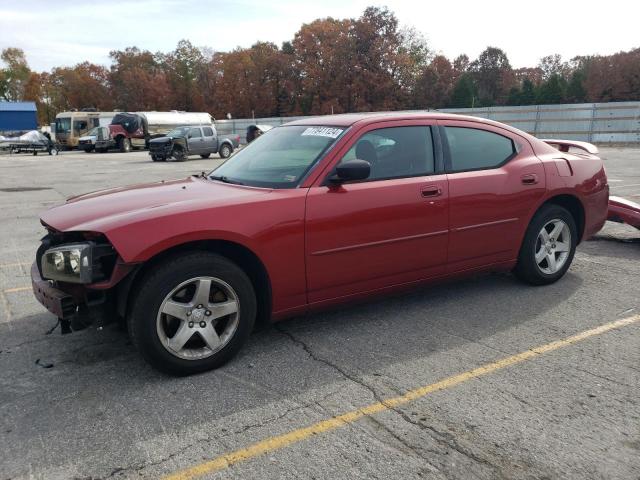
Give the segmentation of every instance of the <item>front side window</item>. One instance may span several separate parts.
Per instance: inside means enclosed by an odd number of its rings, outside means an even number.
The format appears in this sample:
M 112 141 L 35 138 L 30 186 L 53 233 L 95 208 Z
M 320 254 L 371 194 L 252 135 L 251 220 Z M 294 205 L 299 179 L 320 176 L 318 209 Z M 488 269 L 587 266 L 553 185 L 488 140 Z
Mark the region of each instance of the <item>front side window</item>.
M 189 138 L 198 138 L 202 136 L 199 128 L 191 128 L 191 130 L 189 132 Z
M 456 172 L 485 169 L 496 168 L 510 159 L 516 152 L 513 141 L 509 138 L 493 132 L 473 128 L 459 127 L 445 127 L 451 158 L 451 171 Z
M 268 131 L 253 141 L 233 156 L 211 174 L 210 178 L 222 181 L 260 187 L 281 189 L 295 188 L 311 168 L 336 141 L 344 131 L 342 127 L 324 126 L 303 126 L 294 125 L 278 127 Z
M 433 142 L 431 128 L 427 126 L 408 126 L 404 127 L 392 127 L 375 130 L 365 133 L 342 158 L 341 163 L 354 159 L 365 160 L 371 165 L 371 173 L 367 181 L 396 178 L 429 175 L 435 172 L 435 168 Z

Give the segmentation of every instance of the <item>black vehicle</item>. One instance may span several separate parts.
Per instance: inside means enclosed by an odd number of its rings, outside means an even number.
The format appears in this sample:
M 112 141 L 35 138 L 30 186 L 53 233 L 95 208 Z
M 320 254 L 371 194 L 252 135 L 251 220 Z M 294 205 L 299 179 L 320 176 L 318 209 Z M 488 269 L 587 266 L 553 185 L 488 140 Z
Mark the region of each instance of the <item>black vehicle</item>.
M 149 152 L 153 161 L 165 161 L 172 158 L 178 161 L 183 161 L 190 155 L 199 155 L 203 158 L 208 158 L 212 154 L 218 153 L 221 158 L 228 158 L 239 145 L 239 136 L 225 137 L 218 137 L 215 127 L 211 125 L 203 126 L 188 126 L 178 127 L 169 132 L 166 136 L 149 140 Z

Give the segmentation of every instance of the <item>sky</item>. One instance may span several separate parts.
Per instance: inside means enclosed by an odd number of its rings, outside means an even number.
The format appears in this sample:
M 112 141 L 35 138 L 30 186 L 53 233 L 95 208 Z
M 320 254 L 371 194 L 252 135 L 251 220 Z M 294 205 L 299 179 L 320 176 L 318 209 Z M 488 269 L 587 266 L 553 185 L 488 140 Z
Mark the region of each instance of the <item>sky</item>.
M 25 51 L 30 67 L 37 71 L 49 70 L 55 66 L 70 66 L 85 61 L 109 66 L 109 51 L 134 46 L 154 52 L 173 50 L 180 39 L 189 39 L 194 45 L 226 52 L 236 47 L 248 47 L 257 41 L 269 41 L 279 44 L 292 39 L 303 23 L 330 16 L 336 18 L 358 17 L 367 6 L 386 6 L 396 14 L 401 25 L 414 28 L 425 36 L 431 49 L 452 59 L 464 52 L 473 60 L 487 46 L 495 46 L 505 50 L 514 68 L 536 65 L 542 56 L 559 53 L 567 60 L 577 55 L 608 54 L 640 46 L 639 22 L 640 1 L 546 0 L 515 1 L 487 0 L 468 1 L 464 0 L 435 1 L 421 0 L 325 0 L 312 2 L 289 0 L 128 0 L 86 1 L 50 0 L 0 0 L 0 48 L 19 47 Z

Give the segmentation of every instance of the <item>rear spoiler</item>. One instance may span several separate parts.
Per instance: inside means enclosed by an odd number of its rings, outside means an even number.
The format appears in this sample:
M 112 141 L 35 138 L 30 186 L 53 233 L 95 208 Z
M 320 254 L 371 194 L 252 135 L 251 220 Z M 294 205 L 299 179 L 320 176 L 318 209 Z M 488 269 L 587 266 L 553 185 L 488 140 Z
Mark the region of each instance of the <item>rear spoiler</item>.
M 571 147 L 577 148 L 585 151 L 590 154 L 598 154 L 599 152 L 598 148 L 594 145 L 590 143 L 586 142 L 570 140 L 552 139 L 540 139 L 544 142 L 563 152 L 568 152 Z

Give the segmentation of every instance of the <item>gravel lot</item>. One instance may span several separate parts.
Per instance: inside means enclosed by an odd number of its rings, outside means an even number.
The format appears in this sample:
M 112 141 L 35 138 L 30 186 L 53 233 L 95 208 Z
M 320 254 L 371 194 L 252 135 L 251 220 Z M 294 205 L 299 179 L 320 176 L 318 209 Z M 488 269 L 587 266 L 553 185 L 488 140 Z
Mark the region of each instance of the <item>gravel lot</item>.
M 214 168 L 221 160 L 197 158 L 183 163 L 151 163 L 146 152 L 99 154 L 65 152 L 58 156 L 0 156 L 0 479 L 48 479 L 157 478 L 178 472 L 191 479 L 189 468 L 271 438 L 267 453 L 237 463 L 229 456 L 217 474 L 211 463 L 201 466 L 202 478 L 310 478 L 316 479 L 359 478 L 575 478 L 640 479 L 640 321 L 588 336 L 484 373 L 463 376 L 410 402 L 379 408 L 377 412 L 305 438 L 300 429 L 462 373 L 611 322 L 640 314 L 640 231 L 610 222 L 597 237 L 580 245 L 573 265 L 563 280 L 550 287 L 529 288 L 508 275 L 481 276 L 396 297 L 286 321 L 257 331 L 238 357 L 220 370 L 188 378 L 171 378 L 148 368 L 116 325 L 67 335 L 45 334 L 56 322 L 31 296 L 28 271 L 43 230 L 38 221 L 39 212 L 75 194 L 117 185 L 180 177 Z M 613 193 L 640 202 L 640 148 L 602 148 Z

